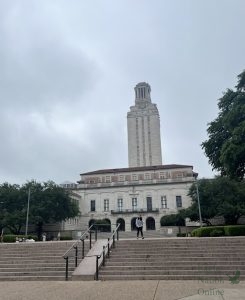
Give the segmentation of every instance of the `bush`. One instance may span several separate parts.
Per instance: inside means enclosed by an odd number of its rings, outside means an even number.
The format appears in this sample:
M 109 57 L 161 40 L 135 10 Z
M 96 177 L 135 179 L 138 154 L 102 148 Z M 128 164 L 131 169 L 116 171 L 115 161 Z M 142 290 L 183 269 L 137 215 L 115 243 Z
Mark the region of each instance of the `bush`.
M 186 233 L 177 233 L 177 237 L 186 237 Z
M 226 226 L 224 227 L 224 231 L 226 236 L 245 236 L 245 225 L 234 225 L 232 226 Z
M 72 240 L 72 237 L 70 236 L 62 236 L 61 235 L 60 240 Z
M 3 235 L 3 242 L 7 243 L 11 243 L 16 242 L 16 238 L 21 239 L 34 239 L 36 242 L 38 239 L 39 238 L 35 235 L 21 235 L 5 234 L 7 235 Z
M 204 227 L 196 229 L 191 232 L 191 236 L 198 237 L 204 237 L 217 236 L 221 236 L 225 235 L 223 226 L 207 226 L 209 227 Z M 214 231 L 215 231 L 214 234 L 221 234 L 219 235 L 212 235 L 210 234 Z
M 7 243 L 11 243 L 16 242 L 16 235 L 9 234 L 7 235 L 3 235 L 3 242 Z
M 210 237 L 219 236 L 245 236 L 245 225 L 230 225 L 228 226 L 212 226 L 200 228 L 196 229 L 191 232 L 191 236 L 198 237 L 207 237 L 212 236 Z
M 215 229 L 210 232 L 210 237 L 213 237 L 224 236 L 224 230 L 220 229 Z

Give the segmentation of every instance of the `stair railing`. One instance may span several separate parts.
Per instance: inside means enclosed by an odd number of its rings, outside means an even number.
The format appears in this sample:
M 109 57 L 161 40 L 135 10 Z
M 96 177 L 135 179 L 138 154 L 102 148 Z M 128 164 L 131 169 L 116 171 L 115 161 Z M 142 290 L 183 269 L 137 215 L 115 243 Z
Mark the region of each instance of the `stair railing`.
M 119 239 L 119 232 L 120 224 L 117 224 L 117 226 L 110 237 L 109 236 L 106 245 L 103 245 L 103 249 L 101 253 L 99 255 L 95 255 L 96 257 L 96 267 L 95 280 L 98 280 L 99 278 L 99 260 L 102 256 L 102 265 L 105 266 L 106 252 L 107 250 L 107 257 L 109 260 L 110 254 L 110 252 L 111 248 L 115 248 L 116 243 L 115 242 L 115 234 L 118 241 Z M 111 242 L 112 240 L 112 244 Z
M 64 258 L 66 262 L 65 273 L 65 279 L 67 282 L 68 278 L 69 259 L 70 255 L 71 256 L 75 258 L 75 268 L 77 267 L 78 263 L 78 245 L 81 241 L 82 243 L 82 259 L 83 259 L 85 255 L 84 256 L 85 246 L 85 242 L 84 244 L 85 239 L 89 237 L 89 241 L 90 249 L 92 248 L 92 233 L 93 231 L 91 230 L 93 226 L 92 224 L 82 235 L 79 240 L 76 241 L 65 253 L 62 257 Z M 74 249 L 75 250 L 75 255 L 71 255 Z M 97 234 L 95 234 L 95 237 L 97 241 Z
M 65 259 L 65 279 L 67 282 L 68 278 L 69 261 L 69 257 L 74 257 L 75 259 L 75 269 L 78 265 L 78 245 L 81 241 L 82 243 L 82 259 L 84 259 L 85 255 L 85 239 L 89 238 L 89 249 L 93 248 L 92 247 L 92 235 L 94 232 L 95 241 L 97 241 L 98 233 L 98 227 L 101 226 L 108 226 L 108 224 L 92 224 L 82 235 L 79 240 L 76 241 L 65 253 L 62 257 Z M 113 233 L 108 239 L 108 241 L 112 239 L 113 239 L 113 247 L 115 247 L 115 233 L 117 236 L 117 240 L 119 240 L 119 233 L 118 229 L 120 226 L 120 224 L 110 224 L 113 225 L 117 225 L 115 232 L 113 229 Z M 75 255 L 71 254 L 74 249 L 75 251 Z M 94 231 L 93 229 L 94 226 Z

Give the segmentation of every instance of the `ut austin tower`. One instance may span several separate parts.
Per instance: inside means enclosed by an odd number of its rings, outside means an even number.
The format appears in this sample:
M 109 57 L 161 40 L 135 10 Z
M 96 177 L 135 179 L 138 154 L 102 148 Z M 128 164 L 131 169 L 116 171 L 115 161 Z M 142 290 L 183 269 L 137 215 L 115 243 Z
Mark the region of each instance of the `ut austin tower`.
M 135 105 L 130 107 L 130 110 L 127 115 L 128 141 L 128 157 L 129 167 L 138 167 L 147 166 L 162 165 L 161 141 L 160 132 L 160 122 L 159 113 L 156 104 L 151 103 L 151 88 L 149 84 L 144 82 L 136 84 L 135 91 Z

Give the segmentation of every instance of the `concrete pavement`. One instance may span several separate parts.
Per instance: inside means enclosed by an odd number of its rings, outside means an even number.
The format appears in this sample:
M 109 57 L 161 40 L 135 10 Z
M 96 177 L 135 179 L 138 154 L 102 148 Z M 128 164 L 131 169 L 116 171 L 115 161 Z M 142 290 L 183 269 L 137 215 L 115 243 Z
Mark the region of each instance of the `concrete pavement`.
M 3 300 L 103 300 L 134 300 L 138 299 L 143 300 L 175 300 L 179 299 L 186 300 L 245 300 L 245 281 L 233 285 L 229 281 L 213 283 L 204 283 L 197 280 L 175 281 L 154 281 L 145 281 L 70 281 L 66 282 L 56 281 L 51 282 L 41 281 L 16 281 L 0 282 L 0 299 Z

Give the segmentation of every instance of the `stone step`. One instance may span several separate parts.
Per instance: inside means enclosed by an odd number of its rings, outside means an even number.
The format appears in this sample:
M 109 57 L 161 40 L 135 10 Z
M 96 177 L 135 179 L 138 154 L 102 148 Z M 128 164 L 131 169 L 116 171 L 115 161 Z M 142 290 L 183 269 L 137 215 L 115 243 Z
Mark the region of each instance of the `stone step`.
M 5 267 L 0 269 L 0 272 L 19 272 L 20 270 L 26 272 L 27 270 L 27 272 L 31 271 L 35 272 L 44 271 L 60 271 L 64 272 L 65 270 L 65 265 L 61 266 L 56 266 L 48 267 L 44 265 L 42 266 L 22 266 L 21 268 Z M 72 271 L 74 270 L 74 267 L 69 267 L 69 270 Z
M 65 281 L 65 275 L 61 276 L 45 276 L 39 275 L 35 276 L 31 275 L 33 276 L 16 276 L 0 277 L 0 281 Z
M 36 243 L 30 244 L 26 243 L 12 244 L 0 244 L 0 281 L 21 280 L 65 280 L 65 270 L 66 262 L 63 257 L 64 253 L 73 245 L 75 241 L 69 242 L 58 242 Z M 69 259 L 69 271 L 68 276 L 70 278 L 75 268 L 75 249 L 71 251 Z M 78 263 L 80 263 L 82 256 L 82 243 L 78 243 Z M 89 244 L 86 242 L 84 252 L 86 256 L 89 249 Z
M 189 249 L 183 250 L 179 249 L 175 250 L 169 250 L 161 249 L 158 251 L 155 249 L 148 249 L 150 250 L 142 249 L 137 250 L 133 249 L 124 251 L 125 250 L 117 249 L 119 250 L 112 249 L 111 251 L 112 253 L 116 253 L 119 255 L 134 255 L 147 253 L 148 254 L 165 254 L 170 255 L 168 254 L 177 255 L 187 255 L 185 254 L 192 255 L 209 253 L 218 254 L 221 252 L 220 249 L 210 249 L 194 250 L 187 250 Z M 245 254 L 245 250 L 241 249 L 229 250 L 223 249 L 221 254 L 225 254 L 227 255 L 235 253 L 241 254 Z
M 119 275 L 115 274 L 111 275 L 103 275 L 99 274 L 99 280 L 194 280 L 200 283 L 224 283 L 224 281 L 228 281 L 228 277 L 226 275 L 222 276 L 218 275 L 211 275 L 213 276 L 207 275 L 201 275 L 203 276 L 195 275 L 184 275 L 180 274 L 176 275 L 128 275 Z M 245 276 L 241 275 L 239 279 L 241 280 L 245 280 Z
M 245 260 L 245 253 L 232 253 L 228 254 L 218 253 L 213 253 L 209 252 L 203 253 L 196 253 L 192 252 L 188 253 L 184 253 L 177 255 L 174 253 L 170 254 L 170 253 L 137 253 L 130 255 L 126 255 L 114 253 L 113 252 L 110 254 L 112 259 L 113 257 L 114 259 L 119 258 L 119 260 L 122 256 L 125 258 L 133 259 L 138 258 L 147 258 L 152 259 L 150 258 L 166 259 L 164 260 L 169 259 L 177 257 L 185 258 L 186 257 L 193 257 L 197 258 L 204 257 L 208 258 L 209 257 L 223 258 L 224 256 L 227 258 L 237 258 L 235 257 L 244 258 Z
M 150 258 L 152 259 L 146 258 L 143 259 L 139 258 L 131 258 L 121 257 L 120 260 L 116 258 L 112 258 L 112 257 L 109 258 L 110 262 L 119 262 L 124 263 L 124 264 L 128 262 L 129 263 L 135 262 L 139 264 L 143 264 L 149 262 L 149 263 L 154 262 L 159 262 L 157 263 L 166 262 L 172 262 L 173 264 L 178 263 L 183 261 L 183 262 L 185 261 L 180 258 L 176 258 L 175 260 L 174 256 L 171 260 L 163 258 L 160 260 L 159 261 L 159 257 L 156 256 L 155 258 Z M 223 257 L 220 257 L 220 259 L 217 259 L 217 257 L 194 257 L 192 260 L 193 263 L 196 263 L 196 261 L 200 261 L 201 258 L 202 262 L 206 264 L 208 262 L 217 263 L 221 261 L 223 261 Z M 244 262 L 245 260 L 238 257 L 235 259 L 234 260 L 234 256 L 231 261 L 235 262 L 240 263 L 240 261 Z M 185 259 L 188 260 L 188 259 L 189 258 Z
M 245 265 L 235 264 L 231 264 L 229 265 L 217 265 L 209 267 L 202 265 L 188 265 L 184 266 L 178 265 L 180 266 L 174 266 L 170 265 L 169 266 L 157 265 L 141 265 L 143 266 L 135 265 L 136 266 L 128 265 L 120 265 L 110 266 L 106 265 L 106 267 L 102 268 L 101 267 L 101 272 L 104 270 L 111 271 L 109 272 L 116 271 L 116 273 L 119 269 L 121 271 L 124 270 L 153 270 L 168 270 L 170 266 L 171 266 L 171 270 L 191 270 L 204 271 L 208 272 L 211 271 L 213 272 L 217 270 L 233 270 L 231 271 L 237 270 L 244 271 L 243 273 L 245 274 Z
M 103 269 L 99 271 L 100 276 L 107 275 L 114 275 L 112 274 L 119 275 L 147 275 L 178 275 L 180 272 L 179 270 L 130 270 L 132 269 L 126 270 L 117 270 L 117 272 L 112 271 L 108 270 L 103 270 Z M 231 275 L 237 270 L 233 270 L 229 269 L 227 270 L 217 270 L 213 271 L 197 270 L 181 270 L 181 276 L 182 275 L 192 275 L 203 276 L 201 275 L 210 276 L 226 276 Z
M 245 260 L 243 261 L 239 260 L 233 261 L 222 261 L 224 260 L 216 261 L 209 261 L 197 260 L 193 262 L 193 260 L 189 261 L 190 260 L 184 261 L 181 260 L 177 261 L 176 260 L 170 261 L 157 261 L 159 260 L 151 261 L 142 261 L 142 265 L 140 263 L 140 261 L 131 261 L 127 263 L 128 262 L 122 261 L 113 261 L 109 259 L 110 260 L 106 260 L 106 267 L 111 267 L 115 266 L 118 267 L 127 265 L 128 266 L 130 262 L 130 266 L 134 267 L 141 266 L 145 266 L 145 267 L 150 266 L 155 267 L 159 266 L 165 268 L 171 266 L 172 268 L 176 267 L 178 268 L 180 267 L 185 268 L 188 266 L 202 266 L 207 268 L 216 266 L 217 265 L 222 265 L 226 266 L 233 265 L 238 265 L 241 267 L 245 266 Z

